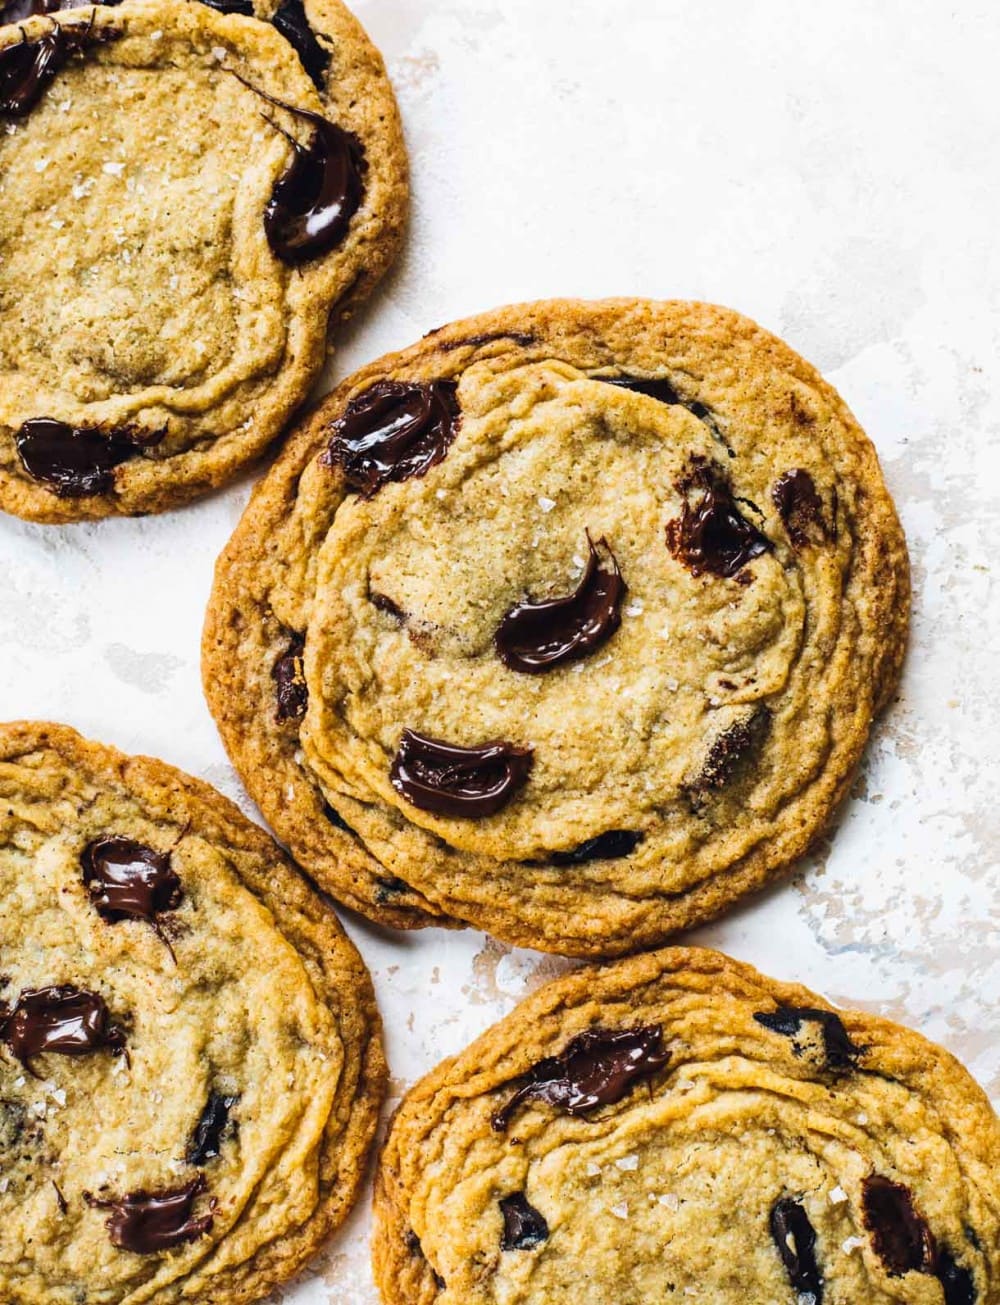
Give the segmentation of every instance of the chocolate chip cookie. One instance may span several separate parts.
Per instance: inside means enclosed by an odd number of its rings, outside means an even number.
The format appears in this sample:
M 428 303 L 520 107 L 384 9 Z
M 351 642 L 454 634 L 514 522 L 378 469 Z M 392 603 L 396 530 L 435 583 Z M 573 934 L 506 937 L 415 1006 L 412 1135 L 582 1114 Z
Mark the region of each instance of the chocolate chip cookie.
M 847 787 L 873 721 L 896 685 L 907 632 L 909 593 L 906 546 L 872 447 L 835 392 L 784 344 L 736 313 L 707 305 L 619 300 L 593 304 L 561 301 L 509 308 L 445 328 L 351 376 L 295 434 L 257 491 L 219 563 L 204 636 L 204 684 L 236 768 L 277 833 L 321 885 L 352 907 L 393 926 L 451 919 L 478 925 L 512 942 L 572 954 L 614 955 L 657 944 L 674 931 L 710 917 L 790 864 L 820 831 Z
M 387 266 L 399 243 L 407 196 L 405 155 L 395 102 L 380 58 L 352 17 L 334 0 L 282 4 L 266 22 L 241 3 L 212 7 L 194 0 L 125 0 L 124 4 L 42 13 L 0 30 L 0 154 L 6 197 L 0 216 L 0 295 L 8 306 L 0 325 L 0 509 L 46 522 L 163 510 L 221 484 L 275 439 L 305 397 L 325 360 L 328 323 L 365 295 Z
M 547 985 L 463 1053 L 439 1067 L 408 1094 L 395 1117 L 381 1160 L 376 1189 L 375 1272 L 386 1305 L 562 1305 L 633 1305 L 693 1299 L 717 1305 L 891 1305 L 996 1305 L 1000 1300 L 1000 1124 L 983 1093 L 953 1056 L 907 1029 L 866 1013 L 838 1011 L 804 988 L 778 983 L 715 952 L 671 948 L 595 970 L 584 969 Z
M 9 1305 L 205 1301 L 228 1305 L 256 1300 L 293 1274 L 347 1213 L 358 1190 L 386 1081 L 379 1022 L 367 970 L 332 914 L 265 834 L 213 789 L 150 758 L 125 756 L 58 725 L 18 723 L 0 727 L 0 868 L 4 900 L 0 1004 L 0 1298 Z

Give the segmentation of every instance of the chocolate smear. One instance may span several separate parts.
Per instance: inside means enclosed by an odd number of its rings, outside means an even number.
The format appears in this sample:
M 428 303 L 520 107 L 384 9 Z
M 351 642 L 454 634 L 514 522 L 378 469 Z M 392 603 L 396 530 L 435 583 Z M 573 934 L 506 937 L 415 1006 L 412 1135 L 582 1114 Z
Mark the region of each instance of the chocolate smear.
M 292 633 L 286 651 L 275 661 L 271 672 L 275 687 L 277 703 L 276 717 L 278 721 L 301 720 L 305 714 L 308 700 L 308 690 L 303 671 L 304 639 L 300 634 Z
M 201 0 L 201 2 L 223 14 L 236 14 L 247 17 L 254 17 L 255 13 L 252 3 L 248 0 Z M 107 0 L 102 1 L 107 4 Z
M 573 1116 L 582 1116 L 599 1107 L 614 1104 L 621 1100 L 637 1080 L 650 1076 L 668 1063 L 669 1053 L 662 1048 L 662 1029 L 658 1026 L 644 1026 L 620 1031 L 597 1028 L 584 1032 L 573 1039 L 559 1055 L 542 1060 L 529 1070 L 522 1085 L 492 1117 L 492 1128 L 498 1132 L 504 1131 L 518 1108 L 527 1100 L 540 1100 Z
M 291 45 L 296 52 L 303 67 L 318 89 L 324 90 L 324 75 L 330 63 L 330 53 L 319 41 L 306 16 L 303 0 L 283 0 L 271 20 L 272 24 Z
M 522 1191 L 499 1199 L 499 1204 L 504 1223 L 504 1229 L 501 1241 L 501 1250 L 505 1251 L 533 1249 L 549 1238 L 549 1228 L 547 1222 L 540 1212 L 531 1205 Z
M 548 861 L 555 866 L 567 866 L 578 865 L 597 860 L 616 859 L 630 855 L 643 840 L 644 836 L 640 831 L 611 830 L 585 841 L 569 851 L 558 851 L 550 853 Z
M 604 538 L 596 546 L 587 534 L 589 557 L 584 573 L 577 587 L 568 596 L 540 601 L 525 600 L 510 608 L 503 617 L 494 636 L 495 647 L 500 658 L 509 669 L 529 674 L 539 674 L 587 657 L 604 645 L 619 628 L 621 621 L 620 607 L 627 589 L 613 552 Z M 600 566 L 598 546 L 607 552 L 607 566 Z
M 792 469 L 783 474 L 775 483 L 772 489 L 772 498 L 792 542 L 796 548 L 802 548 L 812 543 L 823 543 L 831 537 L 824 519 L 822 502 L 810 473 L 801 469 Z
M 742 765 L 762 743 L 770 727 L 771 711 L 761 703 L 745 719 L 734 722 L 715 737 L 710 746 L 697 778 L 686 786 L 686 793 L 693 806 L 698 810 L 707 794 L 723 790 L 733 779 Z
M 125 1033 L 113 1024 L 106 1003 L 100 995 L 68 985 L 61 985 L 23 991 L 14 1007 L 0 1011 L 0 1036 L 15 1057 L 36 1077 L 30 1063 L 33 1058 L 44 1053 L 72 1056 L 88 1055 L 105 1049 L 118 1053 L 125 1050 Z
M 466 748 L 429 738 L 405 728 L 390 771 L 391 782 L 398 792 L 417 808 L 442 816 L 475 818 L 493 815 L 507 805 L 528 779 L 533 757 L 532 751 L 504 741 L 492 741 L 477 747 Z
M 341 243 L 363 198 L 364 149 L 358 137 L 316 113 L 288 104 L 259 89 L 234 72 L 236 78 L 267 102 L 294 115 L 309 125 L 313 134 L 305 145 L 269 118 L 271 125 L 285 137 L 295 153 L 291 163 L 277 180 L 264 210 L 264 229 L 271 250 L 280 260 L 293 267 L 327 253 Z
M 973 1276 L 970 1271 L 956 1262 L 949 1250 L 943 1248 L 938 1252 L 936 1271 L 936 1275 L 944 1290 L 945 1305 L 976 1305 L 978 1297 Z
M 109 923 L 130 919 L 149 923 L 173 955 L 171 945 L 163 933 L 159 916 L 178 908 L 183 896 L 181 881 L 171 866 L 171 853 L 158 851 L 142 843 L 120 836 L 110 836 L 90 842 L 81 855 L 83 879 L 92 903 L 100 916 Z
M 193 1209 L 197 1197 L 206 1189 L 205 1177 L 201 1174 L 180 1188 L 154 1191 L 138 1191 L 116 1199 L 104 1200 L 85 1193 L 85 1198 L 91 1206 L 113 1212 L 106 1222 L 112 1243 L 117 1248 L 143 1255 L 155 1254 L 198 1239 L 209 1232 L 213 1224 L 212 1214 L 194 1218 Z
M 231 1111 L 240 1099 L 235 1095 L 222 1095 L 212 1091 L 193 1132 L 185 1157 L 189 1164 L 201 1166 L 219 1155 L 222 1142 L 227 1133 L 235 1131 L 235 1123 L 231 1124 Z
M 792 1287 L 800 1295 L 811 1294 L 815 1305 L 821 1305 L 823 1294 L 823 1278 L 819 1270 L 815 1253 L 816 1235 L 804 1207 L 798 1200 L 788 1197 L 778 1200 L 772 1208 L 770 1216 L 770 1231 Z
M 890 1276 L 901 1276 L 908 1272 L 933 1273 L 937 1262 L 935 1242 L 927 1224 L 915 1209 L 910 1191 L 904 1186 L 880 1175 L 871 1175 L 863 1182 L 863 1205 L 865 1225 L 871 1234 L 875 1250 Z
M 619 377 L 599 377 L 593 378 L 616 387 L 639 393 L 671 406 L 688 406 L 670 382 L 664 378 L 642 378 L 627 376 Z
M 68 8 L 79 7 L 80 0 L 8 0 L 7 4 L 0 5 L 0 25 L 12 25 L 25 21 L 31 17 L 49 15 Z
M 853 1043 L 840 1017 L 832 1011 L 809 1008 L 779 1007 L 774 1012 L 758 1012 L 754 1014 L 755 1021 L 771 1031 L 794 1040 L 799 1033 L 803 1023 L 816 1023 L 821 1027 L 827 1066 L 834 1071 L 846 1071 L 853 1068 L 859 1056 L 864 1055 L 865 1048 Z M 798 1044 L 792 1044 L 796 1054 L 800 1056 L 802 1049 Z
M 422 383 L 381 380 L 350 400 L 342 416 L 334 423 L 332 438 L 322 461 L 342 467 L 349 487 L 369 498 L 384 484 L 426 474 L 430 467 L 442 461 L 455 436 L 460 418 L 455 381 L 440 380 Z
M 54 1189 L 59 1210 L 62 1215 L 66 1214 L 68 1210 L 68 1204 L 66 1199 L 58 1184 L 54 1180 L 50 1180 Z
M 27 420 L 15 434 L 15 446 L 23 467 L 32 478 L 45 484 L 59 497 L 71 498 L 111 492 L 114 487 L 114 469 L 119 465 L 140 455 L 143 450 L 160 442 L 166 434 L 166 428 L 153 432 L 131 425 L 108 429 L 97 427 L 77 427 L 53 418 L 40 417 Z
M 668 522 L 666 529 L 667 544 L 673 556 L 697 576 L 707 572 L 722 578 L 732 578 L 756 557 L 773 549 L 771 542 L 739 512 L 730 488 L 719 469 L 702 460 L 697 460 L 676 487 L 685 499 L 680 517 Z
M 89 45 L 117 39 L 119 33 L 116 29 L 104 27 L 95 29 L 93 12 L 88 23 L 62 24 L 53 20 L 51 29 L 30 40 L 22 30 L 21 41 L 0 50 L 0 115 L 18 118 L 27 116 L 41 98 L 56 75 L 75 54 L 82 53 Z

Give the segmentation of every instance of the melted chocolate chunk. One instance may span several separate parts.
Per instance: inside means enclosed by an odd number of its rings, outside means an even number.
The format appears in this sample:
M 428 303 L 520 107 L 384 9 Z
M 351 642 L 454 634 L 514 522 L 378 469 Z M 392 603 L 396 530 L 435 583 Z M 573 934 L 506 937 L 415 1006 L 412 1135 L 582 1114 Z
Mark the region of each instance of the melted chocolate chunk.
M 604 377 L 594 378 L 606 383 L 621 388 L 640 393 L 668 405 L 688 406 L 668 380 L 662 379 L 623 376 L 614 378 Z
M 172 869 L 170 852 L 161 852 L 125 837 L 110 836 L 90 843 L 81 855 L 84 882 L 94 906 L 100 916 L 111 924 L 125 919 L 142 920 L 151 925 L 163 941 L 170 947 L 161 930 L 159 915 L 178 908 L 183 895 L 180 879 Z
M 937 1259 L 936 1275 L 944 1290 L 945 1305 L 976 1305 L 978 1297 L 973 1276 L 970 1271 L 957 1263 L 951 1253 L 946 1249 L 940 1249 Z
M 318 89 L 323 90 L 325 73 L 330 61 L 330 53 L 318 40 L 306 17 L 303 0 L 282 0 L 271 21 L 273 25 L 294 48 L 305 70 Z
M 248 0 L 201 0 L 201 2 L 221 13 L 228 14 L 236 14 L 247 17 L 254 17 L 255 13 L 252 3 Z M 107 4 L 107 0 L 102 1 Z
M 500 1199 L 499 1204 L 504 1222 L 504 1229 L 501 1242 L 501 1251 L 524 1250 L 533 1249 L 549 1238 L 549 1227 L 543 1215 L 528 1202 L 523 1192 L 518 1192 Z
M 454 438 L 460 418 L 455 381 L 438 380 L 423 384 L 380 380 L 350 400 L 342 416 L 334 424 L 331 442 L 322 459 L 328 464 L 343 467 L 349 487 L 369 498 L 385 483 L 422 475 L 443 459 Z
M 152 1192 L 138 1191 L 113 1200 L 98 1199 L 87 1193 L 84 1197 L 91 1206 L 113 1212 L 106 1223 L 113 1245 L 120 1249 L 143 1255 L 155 1254 L 197 1239 L 209 1232 L 213 1224 L 212 1214 L 196 1218 L 192 1215 L 196 1198 L 206 1189 L 205 1176 L 199 1175 L 179 1189 L 166 1189 Z
M 865 1179 L 863 1186 L 863 1204 L 865 1224 L 872 1236 L 874 1248 L 890 1276 L 901 1276 L 908 1272 L 934 1273 L 937 1259 L 934 1239 L 927 1224 L 914 1207 L 911 1194 L 906 1187 L 880 1175 L 872 1175 Z
M 442 351 L 449 352 L 466 347 L 476 347 L 502 340 L 508 340 L 521 347 L 528 347 L 536 342 L 536 337 L 530 334 L 521 332 L 498 332 L 482 333 L 447 342 L 442 342 L 439 347 Z M 427 333 L 426 338 L 435 334 L 435 330 Z
M 782 1198 L 775 1203 L 770 1214 L 770 1231 L 792 1287 L 798 1294 L 811 1294 L 816 1305 L 821 1305 L 823 1294 L 823 1278 L 819 1270 L 815 1253 L 816 1235 L 802 1203 L 792 1198 Z
M 803 469 L 792 469 L 782 475 L 775 483 L 772 489 L 772 498 L 795 548 L 802 548 L 813 542 L 824 542 L 830 537 L 823 514 L 823 506 L 811 475 Z
M 766 706 L 760 705 L 744 720 L 735 722 L 715 738 L 711 744 L 697 779 L 687 787 L 687 795 L 697 809 L 706 795 L 713 791 L 721 791 L 734 777 L 742 763 L 758 749 L 770 727 L 771 713 Z
M 845 1071 L 853 1068 L 858 1058 L 866 1049 L 853 1043 L 840 1017 L 832 1011 L 808 1008 L 780 1007 L 772 1012 L 758 1012 L 754 1014 L 755 1021 L 774 1032 L 793 1039 L 797 1036 L 804 1022 L 816 1023 L 821 1026 L 827 1066 L 837 1071 Z M 794 1045 L 795 1054 L 801 1054 L 801 1047 Z
M 570 851 L 556 852 L 551 853 L 548 859 L 551 864 L 558 866 L 568 866 L 577 865 L 596 860 L 615 859 L 630 855 L 643 840 L 644 836 L 641 832 L 624 830 L 610 830 L 582 843 Z
M 0 1012 L 0 1036 L 17 1059 L 31 1072 L 30 1059 L 44 1053 L 77 1056 L 87 1055 L 103 1049 L 121 1052 L 125 1049 L 125 1033 L 113 1024 L 104 999 L 98 994 L 66 985 L 23 991 L 14 1007 Z
M 379 592 L 371 591 L 369 595 L 371 603 L 376 609 L 385 613 L 400 623 L 405 623 L 407 616 L 404 610 L 389 597 Z
M 587 657 L 604 645 L 619 628 L 621 621 L 620 609 L 626 586 L 613 553 L 604 538 L 598 542 L 607 551 L 609 567 L 600 568 L 597 547 L 587 534 L 589 557 L 585 571 L 576 589 L 565 597 L 540 601 L 525 600 L 509 609 L 501 620 L 494 637 L 497 653 L 507 667 L 523 673 L 538 674 Z
M 41 417 L 27 420 L 14 435 L 17 453 L 24 468 L 31 477 L 44 483 L 59 497 L 78 497 L 110 492 L 114 487 L 114 469 L 162 440 L 166 431 L 144 431 L 134 425 L 107 430 L 96 427 L 75 427 L 53 418 Z
M 11 25 L 22 22 L 34 16 L 46 15 L 79 5 L 79 0 L 9 0 L 6 4 L 0 5 L 0 25 Z
M 303 672 L 303 662 L 304 640 L 301 635 L 292 634 L 286 651 L 274 664 L 271 672 L 276 688 L 277 707 L 276 716 L 279 721 L 292 720 L 301 720 L 305 714 L 308 700 L 308 691 Z
M 420 809 L 444 816 L 473 818 L 491 815 L 505 807 L 528 779 L 533 757 L 532 751 L 504 741 L 489 742 L 478 747 L 466 748 L 431 739 L 406 728 L 390 771 L 391 783 L 405 799 Z
M 55 76 L 73 55 L 83 52 L 88 45 L 116 39 L 119 33 L 111 28 L 93 29 L 93 15 L 89 23 L 61 24 L 53 20 L 52 28 L 39 37 L 29 40 L 23 32 L 21 41 L 0 51 L 0 115 L 24 118 L 38 102 Z M 45 9 L 33 12 L 51 12 Z
M 622 1099 L 637 1080 L 650 1076 L 668 1063 L 669 1053 L 662 1048 L 662 1029 L 657 1025 L 617 1031 L 594 1029 L 577 1035 L 558 1056 L 543 1059 L 529 1071 L 523 1084 L 502 1108 L 493 1115 L 491 1121 L 494 1131 L 504 1131 L 516 1110 L 527 1100 L 540 1100 L 574 1116 L 581 1116 L 598 1107 L 615 1104 Z
M 189 1164 L 200 1166 L 219 1155 L 222 1141 L 227 1133 L 235 1130 L 235 1125 L 230 1129 L 231 1113 L 232 1108 L 239 1100 L 239 1096 L 226 1096 L 212 1092 L 208 1099 L 192 1135 L 186 1154 L 186 1159 Z
M 668 547 L 675 558 L 686 566 L 695 577 L 707 572 L 722 578 L 732 578 L 756 557 L 773 549 L 771 542 L 738 511 L 732 492 L 719 470 L 702 461 L 698 461 L 676 487 L 685 498 L 681 516 L 667 524 L 666 533 Z
M 264 100 L 300 118 L 312 128 L 312 134 L 308 144 L 303 144 L 273 121 L 271 125 L 282 134 L 292 147 L 294 156 L 286 171 L 277 179 L 264 211 L 264 229 L 270 248 L 281 261 L 294 266 L 325 254 L 341 243 L 363 197 L 364 149 L 356 136 L 320 115 L 282 102 L 233 74 Z

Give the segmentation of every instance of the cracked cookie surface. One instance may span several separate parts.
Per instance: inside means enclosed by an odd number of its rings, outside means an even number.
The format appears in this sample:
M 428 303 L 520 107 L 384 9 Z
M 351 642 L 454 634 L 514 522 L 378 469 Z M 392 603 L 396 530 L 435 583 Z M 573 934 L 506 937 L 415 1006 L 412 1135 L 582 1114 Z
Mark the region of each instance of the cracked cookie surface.
M 875 715 L 894 690 L 905 642 L 909 596 L 906 546 L 872 448 L 834 391 L 785 345 L 735 313 L 705 305 L 624 300 L 592 304 L 564 301 L 514 307 L 450 326 L 352 375 L 298 431 L 256 493 L 219 564 L 204 637 L 205 691 L 236 766 L 273 827 L 321 884 L 353 907 L 395 926 L 450 919 L 476 924 L 512 942 L 573 954 L 613 955 L 658 943 L 675 930 L 711 916 L 788 864 L 822 828 L 848 784 Z
M 358 1192 L 386 1081 L 379 1022 L 368 972 L 333 915 L 272 842 L 213 789 L 151 758 L 125 756 L 58 725 L 20 723 L 0 726 L 0 877 L 3 881 L 3 972 L 0 990 L 0 1297 L 11 1305 L 161 1305 L 195 1298 L 230 1305 L 256 1300 L 296 1272 L 346 1215 Z
M 460 1055 L 444 1063 L 408 1093 L 395 1116 L 381 1158 L 376 1189 L 375 1272 L 386 1305 L 576 1305 L 646 1305 L 647 1301 L 702 1300 L 717 1305 L 891 1305 L 996 1305 L 1000 1297 L 1000 1125 L 985 1095 L 953 1056 L 909 1030 L 863 1012 L 837 1011 L 802 987 L 779 983 L 717 953 L 699 949 L 668 949 L 597 969 L 585 969 L 546 985 Z
M 0 145 L 6 200 L 0 220 L 0 376 L 0 508 L 31 519 L 52 521 L 160 511 L 224 482 L 277 438 L 317 377 L 326 355 L 328 323 L 348 312 L 373 286 L 398 248 L 407 202 L 406 163 L 398 114 L 381 59 L 351 15 L 333 0 L 308 7 L 326 63 L 314 79 L 281 26 L 190 0 L 126 0 L 122 5 L 55 12 L 0 29 L 0 111 L 7 128 Z

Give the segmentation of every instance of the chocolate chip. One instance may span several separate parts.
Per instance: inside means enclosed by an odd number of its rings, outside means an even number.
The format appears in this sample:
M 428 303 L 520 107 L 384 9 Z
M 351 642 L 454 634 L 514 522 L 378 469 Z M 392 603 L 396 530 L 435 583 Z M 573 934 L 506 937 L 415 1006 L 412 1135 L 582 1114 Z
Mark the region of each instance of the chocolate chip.
M 68 1204 L 64 1195 L 55 1180 L 51 1180 L 56 1196 L 58 1207 L 62 1215 L 66 1214 L 68 1210 Z
M 322 91 L 324 85 L 324 75 L 330 61 L 330 53 L 318 40 L 306 17 L 303 0 L 283 0 L 271 20 L 273 25 L 292 46 L 313 83 Z
M 936 1275 L 943 1288 L 945 1305 L 976 1305 L 977 1293 L 973 1276 L 970 1271 L 957 1263 L 951 1253 L 945 1247 L 938 1252 L 936 1271 Z
M 252 3 L 248 0 L 201 0 L 201 2 L 223 14 L 236 14 L 247 17 L 254 17 L 255 13 Z
M 371 603 L 376 609 L 385 613 L 401 624 L 406 622 L 407 617 L 406 612 L 388 596 L 375 591 L 370 591 L 369 596 Z
M 499 1204 L 504 1222 L 504 1229 L 501 1242 L 501 1251 L 524 1250 L 533 1249 L 549 1238 L 549 1227 L 543 1215 L 528 1202 L 523 1192 L 517 1192 L 500 1199 Z
M 557 866 L 573 866 L 596 860 L 616 859 L 630 855 L 644 839 L 644 834 L 638 831 L 618 830 L 611 830 L 585 841 L 570 851 L 552 852 L 548 858 L 550 863 Z
M 420 809 L 444 816 L 473 818 L 492 815 L 507 805 L 526 782 L 532 765 L 533 751 L 504 741 L 493 741 L 477 747 L 467 748 L 428 738 L 406 728 L 390 771 L 391 783 L 405 799 Z
M 161 441 L 166 433 L 166 429 L 151 432 L 132 425 L 108 429 L 97 427 L 75 427 L 48 416 L 26 420 L 15 434 L 15 446 L 23 467 L 31 477 L 45 484 L 59 497 L 78 497 L 110 492 L 114 487 L 114 469 L 121 464 L 139 456 L 143 450 Z
M 301 720 L 305 713 L 308 701 L 308 689 L 303 672 L 304 638 L 296 633 L 291 633 L 286 651 L 275 661 L 271 672 L 276 688 L 276 717 L 278 721 Z
M 73 55 L 83 52 L 89 45 L 116 39 L 121 33 L 108 27 L 94 29 L 93 13 L 89 23 L 61 24 L 53 20 L 52 28 L 40 36 L 29 40 L 22 30 L 22 41 L 0 50 L 0 115 L 23 118 L 36 105 L 55 76 Z
M 204 1176 L 200 1175 L 180 1188 L 154 1191 L 138 1191 L 113 1200 L 98 1199 L 84 1192 L 85 1201 L 93 1207 L 112 1211 L 106 1223 L 112 1243 L 117 1248 L 142 1255 L 155 1254 L 198 1239 L 210 1231 L 214 1221 L 211 1214 L 196 1218 L 192 1214 L 197 1196 L 207 1189 Z
M 599 377 L 595 378 L 605 383 L 645 395 L 668 405 L 677 406 L 687 406 L 669 380 L 662 378 L 639 378 L 630 376 L 612 377 Z
M 96 911 L 106 922 L 113 923 L 128 919 L 149 923 L 170 949 L 170 944 L 163 935 L 159 916 L 178 908 L 183 896 L 181 881 L 171 867 L 171 853 L 158 851 L 146 845 L 121 836 L 108 836 L 89 843 L 80 857 L 84 882 Z
M 105 1049 L 118 1053 L 125 1050 L 125 1033 L 113 1024 L 105 1000 L 96 993 L 67 985 L 60 985 L 40 989 L 23 991 L 14 1007 L 0 1011 L 0 1036 L 17 1059 L 34 1075 L 30 1060 L 43 1053 L 77 1056 L 87 1055 Z
M 264 210 L 264 229 L 271 251 L 284 263 L 295 266 L 327 253 L 341 243 L 363 198 L 364 149 L 358 137 L 318 114 L 278 100 L 233 72 L 234 76 L 263 99 L 305 121 L 313 131 L 309 143 L 303 144 L 272 120 L 271 125 L 284 136 L 293 149 L 294 158 L 275 183 Z
M 231 1109 L 240 1099 L 235 1095 L 222 1095 L 212 1091 L 193 1132 L 186 1154 L 187 1163 L 202 1166 L 208 1161 L 218 1157 L 223 1139 L 235 1131 L 235 1125 L 231 1120 Z
M 454 438 L 460 419 L 455 382 L 442 380 L 425 383 L 378 381 L 349 401 L 342 416 L 334 423 L 331 441 L 322 461 L 343 467 L 348 486 L 369 498 L 385 483 L 422 475 L 443 459 Z
M 890 1276 L 901 1276 L 908 1272 L 933 1273 L 937 1261 L 934 1239 L 927 1224 L 915 1209 L 910 1191 L 904 1186 L 880 1175 L 872 1175 L 865 1179 L 863 1185 L 863 1204 L 865 1225 L 871 1234 L 875 1250 Z
M 802 548 L 811 543 L 822 543 L 832 537 L 823 516 L 823 505 L 811 475 L 803 469 L 792 469 L 782 475 L 775 483 L 772 489 L 772 498 L 795 548 Z
M 767 707 L 760 703 L 745 719 L 735 722 L 719 734 L 710 745 L 701 769 L 695 780 L 686 787 L 685 791 L 693 806 L 698 809 L 708 794 L 722 790 L 732 781 L 740 767 L 759 749 L 770 728 L 771 714 Z
M 770 1232 L 787 1273 L 792 1289 L 801 1294 L 811 1294 L 815 1305 L 821 1305 L 823 1294 L 823 1278 L 818 1267 L 815 1253 L 816 1235 L 804 1207 L 798 1200 L 787 1197 L 778 1200 L 772 1208 L 770 1216 Z
M 503 617 L 494 637 L 497 654 L 508 668 L 522 673 L 539 674 L 587 657 L 604 645 L 619 628 L 621 621 L 620 609 L 626 587 L 613 552 L 604 538 L 596 546 L 587 534 L 589 556 L 585 571 L 577 587 L 568 596 L 540 601 L 525 600 L 509 609 Z M 607 551 L 607 567 L 599 566 L 598 545 Z
M 635 1082 L 651 1075 L 668 1064 L 669 1054 L 662 1047 L 662 1029 L 658 1026 L 645 1026 L 619 1031 L 595 1029 L 577 1035 L 559 1055 L 545 1059 L 534 1066 L 525 1077 L 526 1081 L 491 1118 L 494 1131 L 504 1131 L 514 1113 L 525 1101 L 540 1100 L 574 1116 L 581 1116 L 600 1106 L 615 1104 L 623 1098 Z
M 821 1027 L 827 1066 L 832 1070 L 845 1071 L 853 1068 L 858 1057 L 864 1054 L 865 1048 L 857 1045 L 852 1041 L 840 1017 L 833 1012 L 821 1009 L 785 1007 L 778 1007 L 774 1012 L 758 1012 L 754 1014 L 755 1021 L 774 1032 L 793 1039 L 797 1036 L 803 1023 L 815 1023 Z M 796 1044 L 793 1048 L 798 1056 L 802 1054 L 802 1047 Z
M 675 487 L 685 497 L 681 516 L 669 522 L 666 528 L 667 544 L 673 556 L 697 576 L 707 572 L 722 578 L 733 578 L 753 559 L 773 549 L 771 542 L 739 512 L 730 488 L 720 470 L 699 458 Z

